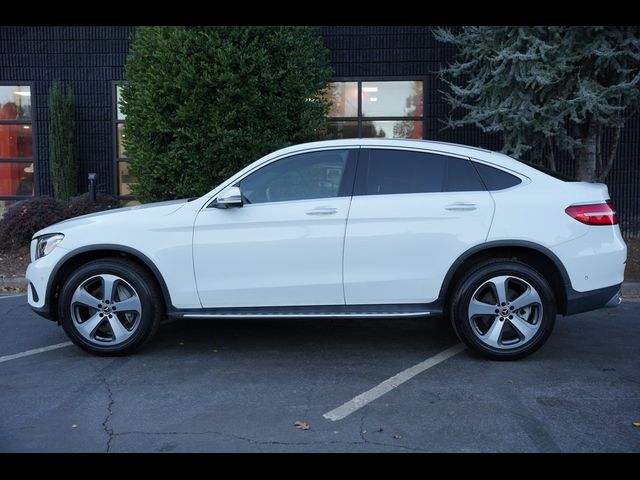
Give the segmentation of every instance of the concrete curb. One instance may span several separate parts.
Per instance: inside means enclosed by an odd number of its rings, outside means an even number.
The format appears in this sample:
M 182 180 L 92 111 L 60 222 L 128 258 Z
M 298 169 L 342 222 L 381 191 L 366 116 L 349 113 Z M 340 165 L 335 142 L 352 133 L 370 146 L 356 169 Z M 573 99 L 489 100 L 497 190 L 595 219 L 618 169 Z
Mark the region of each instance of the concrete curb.
M 24 277 L 10 277 L 8 278 L 0 277 L 0 289 L 6 288 L 26 290 L 27 282 Z M 626 282 L 622 284 L 622 293 L 623 297 L 640 297 L 640 282 Z

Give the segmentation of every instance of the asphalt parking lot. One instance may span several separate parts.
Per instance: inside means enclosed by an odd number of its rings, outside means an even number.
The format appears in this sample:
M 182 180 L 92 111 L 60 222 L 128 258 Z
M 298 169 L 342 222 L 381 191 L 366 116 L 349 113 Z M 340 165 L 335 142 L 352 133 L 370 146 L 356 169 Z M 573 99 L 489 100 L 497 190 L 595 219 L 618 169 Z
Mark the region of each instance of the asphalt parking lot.
M 62 329 L 30 312 L 24 296 L 0 298 L 0 451 L 5 452 L 516 452 L 640 452 L 640 429 L 632 424 L 640 419 L 640 302 L 626 302 L 616 309 L 600 311 L 559 319 L 548 343 L 533 356 L 516 362 L 487 362 L 464 350 L 422 372 L 338 421 L 327 420 L 323 415 L 404 370 L 433 357 L 459 343 L 445 322 L 437 320 L 388 320 L 184 321 L 165 324 L 150 345 L 134 356 L 99 359 L 71 345 L 15 358 L 16 354 L 67 342 Z M 311 427 L 306 431 L 293 426 L 298 420 Z

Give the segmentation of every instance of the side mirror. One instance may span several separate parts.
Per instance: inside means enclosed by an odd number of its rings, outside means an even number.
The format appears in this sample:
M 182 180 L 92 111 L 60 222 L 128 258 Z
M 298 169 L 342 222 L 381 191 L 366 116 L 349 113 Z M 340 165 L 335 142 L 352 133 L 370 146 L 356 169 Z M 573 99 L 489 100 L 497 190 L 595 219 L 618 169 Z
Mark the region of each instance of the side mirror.
M 242 194 L 240 188 L 235 186 L 231 186 L 222 191 L 218 196 L 214 205 L 217 208 L 242 207 L 243 203 Z

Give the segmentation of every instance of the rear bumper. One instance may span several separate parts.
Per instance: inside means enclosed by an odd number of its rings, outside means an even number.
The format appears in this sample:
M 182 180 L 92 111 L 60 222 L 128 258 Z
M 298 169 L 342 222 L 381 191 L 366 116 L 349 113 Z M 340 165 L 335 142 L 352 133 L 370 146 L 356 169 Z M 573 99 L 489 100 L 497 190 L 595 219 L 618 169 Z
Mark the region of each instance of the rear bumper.
M 572 315 L 598 309 L 605 307 L 614 307 L 618 305 L 622 302 L 621 288 L 621 284 L 584 292 L 578 292 L 570 288 L 567 294 L 567 302 L 565 315 Z

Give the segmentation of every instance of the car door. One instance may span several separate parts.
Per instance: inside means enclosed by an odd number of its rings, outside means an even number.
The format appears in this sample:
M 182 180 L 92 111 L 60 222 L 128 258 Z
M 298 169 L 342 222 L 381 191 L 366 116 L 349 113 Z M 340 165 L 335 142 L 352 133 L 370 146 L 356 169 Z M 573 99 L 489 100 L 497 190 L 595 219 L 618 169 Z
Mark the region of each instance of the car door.
M 494 203 L 469 159 L 419 151 L 377 148 L 361 150 L 354 193 L 347 224 L 344 255 L 344 284 L 346 304 L 379 304 L 428 303 L 437 299 L 443 278 L 451 265 L 465 250 L 486 240 L 493 215 Z
M 320 305 L 345 305 L 342 278 L 342 261 L 346 220 L 350 204 L 358 150 L 341 148 L 300 153 L 276 160 L 250 173 L 236 184 L 242 192 L 244 203 L 243 207 L 222 209 L 209 207 L 201 210 L 195 221 L 193 247 L 194 268 L 199 295 L 203 308 Z

